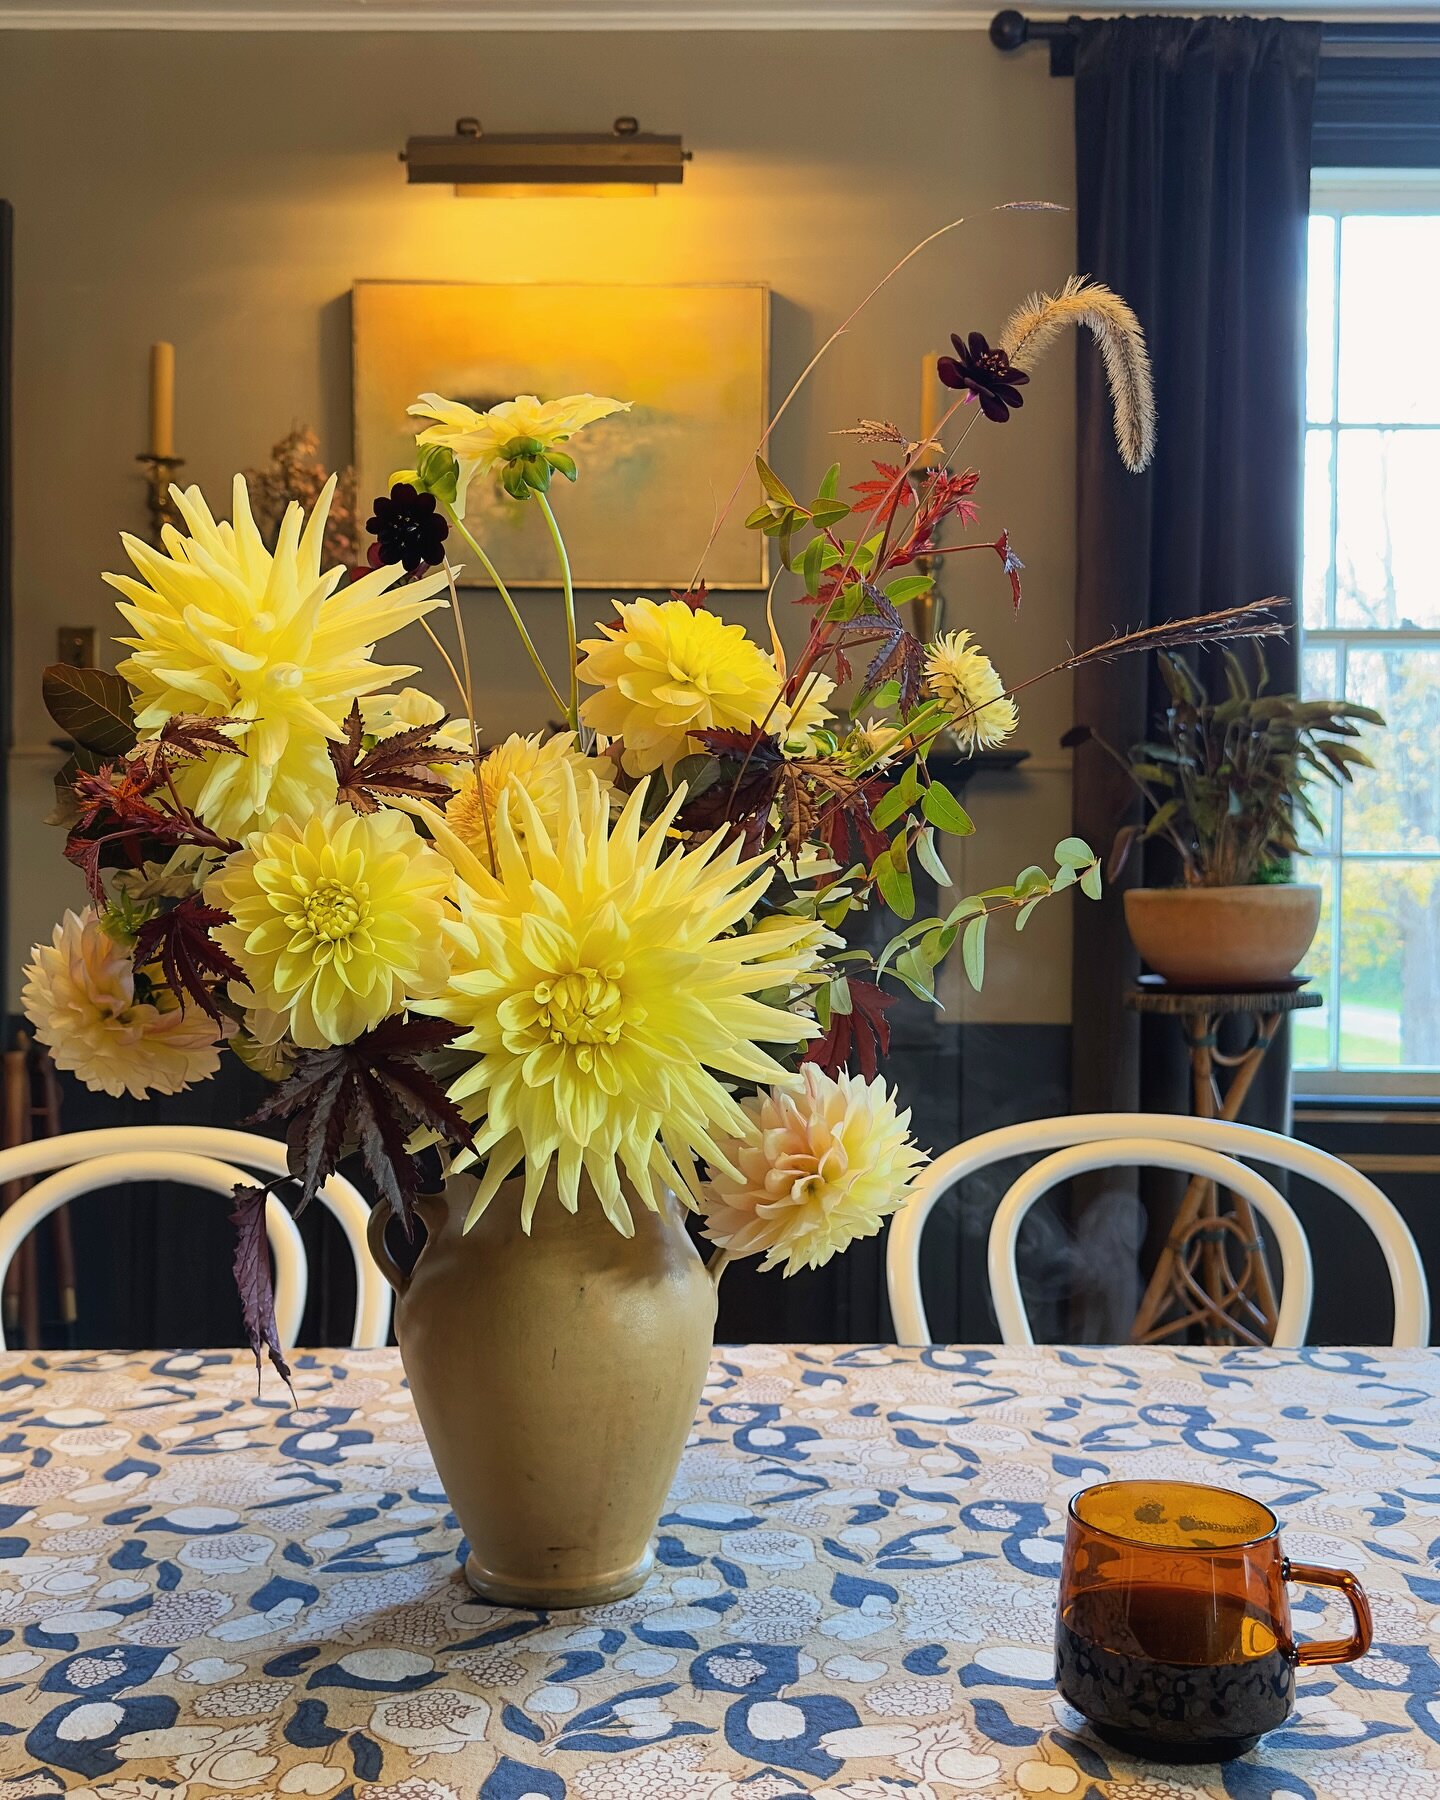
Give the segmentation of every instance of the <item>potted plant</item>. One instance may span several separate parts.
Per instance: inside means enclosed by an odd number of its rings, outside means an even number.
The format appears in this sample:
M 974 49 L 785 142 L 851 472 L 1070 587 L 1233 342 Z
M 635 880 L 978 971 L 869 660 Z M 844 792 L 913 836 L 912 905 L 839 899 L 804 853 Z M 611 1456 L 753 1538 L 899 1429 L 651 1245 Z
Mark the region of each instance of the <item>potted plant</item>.
M 293 504 L 267 548 L 238 477 L 229 522 L 216 520 L 197 487 L 173 494 L 181 523 L 156 546 L 125 539 L 133 571 L 111 577 L 127 627 L 118 672 L 49 670 L 46 700 L 78 748 L 63 777 L 67 848 L 89 895 L 32 954 L 23 1006 L 59 1065 L 109 1093 L 176 1093 L 235 1052 L 277 1084 L 257 1118 L 283 1121 L 301 1206 L 341 1158 L 356 1153 L 379 1195 L 370 1244 L 399 1293 L 397 1332 L 420 1419 L 467 1543 L 474 1588 L 502 1602 L 568 1606 L 626 1594 L 644 1580 L 652 1535 L 705 1379 L 720 1270 L 741 1255 L 796 1272 L 879 1230 L 924 1157 L 877 1069 L 896 986 L 933 1001 L 936 969 L 953 947 L 978 987 L 991 915 L 1015 921 L 1069 887 L 1099 895 L 1098 859 L 1073 837 L 1056 846 L 1051 864 L 916 920 L 913 866 L 949 884 L 937 840 L 973 827 L 926 761 L 941 734 L 991 744 L 1015 730 L 1014 692 L 964 630 L 922 645 L 902 610 L 930 588 L 917 559 L 978 549 L 1017 603 L 1020 565 L 1006 538 L 940 545 L 940 533 L 975 520 L 974 472 L 913 474 L 937 449 L 884 422 L 860 427 L 882 456 L 842 497 L 838 463 L 805 501 L 761 458 L 750 527 L 777 540 L 785 583 L 805 622 L 797 653 L 755 641 L 711 606 L 699 567 L 684 593 L 617 604 L 590 638 L 581 633 L 556 495 L 582 472 L 585 428 L 628 408 L 594 395 L 506 400 L 483 411 L 430 394 L 418 400 L 415 465 L 374 502 L 367 570 L 325 569 L 321 554 L 333 477 L 307 519 Z M 1022 404 L 1025 368 L 1062 327 L 1084 323 L 1105 345 L 1122 455 L 1138 468 L 1151 454 L 1148 366 L 1134 315 L 1106 289 L 1074 283 L 1024 304 L 993 348 L 975 332 L 939 365 L 956 413 L 1001 424 Z M 486 747 L 455 584 L 457 552 L 484 571 L 538 676 L 537 702 L 564 726 Z M 548 663 L 466 511 L 482 484 L 499 503 L 539 510 L 552 539 L 568 655 Z M 236 1193 L 237 1270 L 252 1347 L 288 1374 L 273 1320 L 261 1188 Z M 375 655 L 377 641 L 422 622 L 454 687 L 456 715 Z M 1278 629 L 1265 602 L 1162 629 L 1160 645 Z M 882 949 L 847 946 L 840 925 L 869 905 L 898 916 Z M 1145 632 L 1064 658 L 1062 669 L 1158 643 Z M 385 1234 L 426 1230 L 413 1272 L 401 1270 Z M 688 1209 L 714 1247 L 707 1269 L 684 1225 Z
M 1315 780 L 1338 786 L 1352 781 L 1354 769 L 1373 766 L 1358 742 L 1362 725 L 1385 726 L 1378 711 L 1349 702 L 1270 692 L 1263 648 L 1256 642 L 1253 675 L 1226 650 L 1227 692 L 1212 700 L 1184 657 L 1163 652 L 1159 662 L 1170 699 L 1158 737 L 1123 754 L 1088 727 L 1079 727 L 1063 740 L 1071 746 L 1093 739 L 1121 766 L 1138 791 L 1149 815 L 1143 824 L 1127 823 L 1118 831 L 1107 872 L 1117 878 L 1135 844 L 1163 838 L 1179 858 L 1180 886 L 1130 888 L 1123 894 L 1127 924 L 1138 952 L 1151 968 L 1175 985 L 1224 991 L 1282 983 L 1289 979 L 1314 939 L 1322 890 L 1293 880 L 1293 859 L 1307 853 L 1298 831 L 1302 821 L 1318 839 L 1325 829 L 1308 793 Z

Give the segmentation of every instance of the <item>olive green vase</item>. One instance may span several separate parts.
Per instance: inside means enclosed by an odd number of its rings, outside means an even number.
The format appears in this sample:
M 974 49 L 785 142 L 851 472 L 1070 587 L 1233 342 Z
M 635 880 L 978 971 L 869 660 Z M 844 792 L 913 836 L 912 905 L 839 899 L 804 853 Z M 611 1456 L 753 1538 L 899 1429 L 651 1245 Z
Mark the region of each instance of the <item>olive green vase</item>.
M 408 1278 L 388 1253 L 382 1208 L 372 1217 L 370 1239 L 375 1258 L 396 1292 L 396 1331 L 410 1388 L 440 1479 L 469 1546 L 466 1575 L 475 1592 L 496 1603 L 537 1608 L 576 1607 L 616 1599 L 637 1590 L 652 1568 L 654 1532 L 696 1413 L 713 1339 L 716 1289 L 671 1197 L 657 1214 L 633 1200 L 634 1235 L 625 1239 L 605 1217 L 594 1193 L 585 1188 L 573 1216 L 559 1203 L 552 1176 L 527 1234 L 520 1229 L 521 1182 L 506 1182 L 468 1234 L 461 1229 L 476 1183 L 453 1177 L 444 1193 L 418 1201 L 426 1241 Z

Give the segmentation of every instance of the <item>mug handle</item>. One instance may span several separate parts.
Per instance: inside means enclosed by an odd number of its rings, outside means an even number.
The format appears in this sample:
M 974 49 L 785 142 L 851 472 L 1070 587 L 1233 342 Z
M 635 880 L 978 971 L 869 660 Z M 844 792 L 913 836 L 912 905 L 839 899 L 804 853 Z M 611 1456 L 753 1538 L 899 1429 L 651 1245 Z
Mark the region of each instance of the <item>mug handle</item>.
M 1324 1640 L 1296 1645 L 1295 1654 L 1297 1665 L 1304 1666 L 1341 1664 L 1355 1660 L 1367 1652 L 1372 1642 L 1373 1624 L 1369 1601 L 1358 1579 L 1348 1571 L 1292 1562 L 1287 1558 L 1282 1569 L 1285 1581 L 1336 1589 L 1344 1594 L 1351 1607 L 1354 1624 L 1353 1635 L 1347 1639 Z
M 386 1229 L 392 1216 L 388 1203 L 383 1198 L 372 1207 L 367 1223 L 367 1238 L 371 1255 L 383 1275 L 398 1297 L 403 1297 L 410 1283 L 410 1276 L 392 1257 L 386 1241 Z

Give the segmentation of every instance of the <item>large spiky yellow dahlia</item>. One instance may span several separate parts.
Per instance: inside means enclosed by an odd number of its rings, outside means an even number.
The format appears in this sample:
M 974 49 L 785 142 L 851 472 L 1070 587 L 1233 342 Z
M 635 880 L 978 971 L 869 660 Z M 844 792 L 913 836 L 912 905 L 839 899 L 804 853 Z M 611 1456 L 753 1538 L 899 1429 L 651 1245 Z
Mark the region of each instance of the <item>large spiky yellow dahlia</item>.
M 434 421 L 416 435 L 417 446 L 442 445 L 454 452 L 459 467 L 455 511 L 464 516 L 466 488 L 475 475 L 499 471 L 518 454 L 551 452 L 585 426 L 630 407 L 631 403 L 584 393 L 544 402 L 534 395 L 521 395 L 482 411 L 432 392 L 424 394 L 406 410 L 412 415 Z
M 622 765 L 629 774 L 641 776 L 662 768 L 669 780 L 679 759 L 702 748 L 689 734 L 712 727 L 745 729 L 763 721 L 775 706 L 781 683 L 775 664 L 746 635 L 742 628 L 703 608 L 694 610 L 681 599 L 658 604 L 642 597 L 630 603 L 615 602 L 618 623 L 601 625 L 602 638 L 583 641 L 578 647 L 586 654 L 578 669 L 579 680 L 600 690 L 586 699 L 579 712 L 582 722 L 623 742 Z
M 304 817 L 335 794 L 326 747 L 354 699 L 416 672 L 413 665 L 379 665 L 370 660 L 375 642 L 430 611 L 447 581 L 443 570 L 395 590 L 404 573 L 398 564 L 374 570 L 349 583 L 341 566 L 322 573 L 319 558 L 335 478 L 328 482 L 307 523 L 298 503 L 287 509 L 273 555 L 267 551 L 252 517 L 244 478 L 234 478 L 233 523 L 215 521 L 198 488 L 171 491 L 190 534 L 166 527 L 163 552 L 128 535 L 121 538 L 139 576 L 108 574 L 103 578 L 124 596 L 118 608 L 136 635 L 119 640 L 133 651 L 117 668 L 136 691 L 135 718 L 141 734 L 155 732 L 176 712 L 240 719 L 232 734 L 247 754 L 213 753 L 188 765 L 180 774 L 181 794 L 213 829 L 237 837 L 287 814 Z
M 269 830 L 252 834 L 244 848 L 227 859 L 204 887 L 207 901 L 228 911 L 235 922 L 217 929 L 216 938 L 242 968 L 250 989 L 245 1004 L 286 1015 L 295 1044 L 310 1049 L 349 1042 L 411 1002 L 438 993 L 448 968 L 442 922 L 452 871 L 447 861 L 421 839 L 409 818 L 392 810 L 363 815 L 336 805 L 313 814 L 302 824 L 286 816 Z
M 714 1166 L 703 1196 L 706 1235 L 733 1257 L 763 1254 L 762 1270 L 784 1263 L 787 1276 L 804 1267 L 818 1267 L 859 1238 L 872 1236 L 904 1200 L 912 1174 L 926 1159 L 908 1134 L 909 1112 L 900 1113 L 880 1076 L 871 1081 L 845 1073 L 833 1078 L 812 1063 L 802 1066 L 803 1085 L 762 1094 L 745 1102 L 746 1133 L 739 1141 L 726 1143 L 727 1163 Z
M 950 728 L 963 750 L 990 749 L 1002 744 L 1017 729 L 1018 715 L 1014 700 L 1006 695 L 1004 682 L 989 659 L 972 640 L 971 632 L 962 630 L 943 635 L 932 643 L 927 652 L 925 671 L 926 686 L 950 716 Z
M 510 736 L 485 755 L 476 771 L 466 771 L 446 809 L 447 822 L 488 869 L 494 871 L 493 847 L 499 810 L 505 794 L 524 790 L 546 828 L 552 832 L 561 809 L 565 771 L 568 767 L 578 778 L 587 768 L 608 785 L 612 765 L 581 756 L 572 733 L 560 733 L 545 740 L 539 734 Z M 512 808 L 512 826 L 523 838 L 524 818 Z
M 182 1010 L 174 996 L 158 987 L 148 999 L 137 1001 L 131 951 L 106 934 L 93 907 L 79 915 L 68 910 L 49 943 L 34 946 L 21 997 L 24 1011 L 59 1068 L 74 1072 L 87 1086 L 117 1097 L 125 1093 L 140 1099 L 151 1093 L 174 1094 L 216 1072 L 222 1035 L 213 1021 L 194 1005 Z
M 633 1229 L 622 1180 L 652 1209 L 659 1203 L 658 1186 L 696 1194 L 695 1155 L 725 1164 L 716 1135 L 744 1131 L 744 1116 L 724 1085 L 726 1078 L 779 1083 L 790 1078 L 762 1044 L 798 1044 L 817 1030 L 813 1024 L 755 996 L 801 979 L 815 959 L 809 920 L 755 936 L 734 933 L 771 881 L 771 870 L 715 837 L 695 848 L 666 847 L 677 800 L 643 828 L 644 783 L 612 823 L 608 795 L 594 775 L 566 768 L 558 817 L 550 830 L 522 788 L 497 817 L 497 871 L 493 876 L 435 812 L 426 819 L 462 877 L 450 980 L 443 996 L 421 1007 L 463 1027 L 454 1047 L 477 1058 L 451 1085 L 451 1096 L 472 1121 L 485 1167 L 472 1218 L 513 1172 L 524 1169 L 522 1220 L 527 1227 L 553 1164 L 563 1205 L 576 1209 L 583 1174 L 618 1230 Z

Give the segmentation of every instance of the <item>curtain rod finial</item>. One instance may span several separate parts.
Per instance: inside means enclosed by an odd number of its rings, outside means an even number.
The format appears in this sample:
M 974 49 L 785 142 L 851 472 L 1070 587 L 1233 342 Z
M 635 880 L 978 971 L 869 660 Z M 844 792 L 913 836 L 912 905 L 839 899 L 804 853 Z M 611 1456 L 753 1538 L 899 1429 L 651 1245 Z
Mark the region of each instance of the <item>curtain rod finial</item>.
M 999 49 L 1006 52 L 1018 49 L 1028 40 L 1029 23 L 1021 12 L 1011 9 L 999 11 L 993 18 L 989 28 L 990 41 Z

